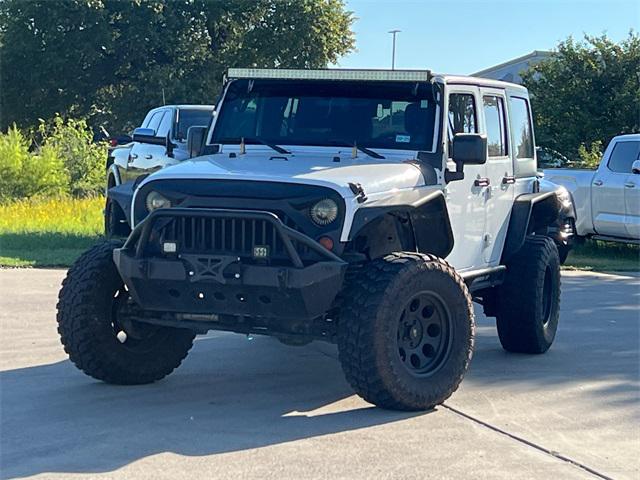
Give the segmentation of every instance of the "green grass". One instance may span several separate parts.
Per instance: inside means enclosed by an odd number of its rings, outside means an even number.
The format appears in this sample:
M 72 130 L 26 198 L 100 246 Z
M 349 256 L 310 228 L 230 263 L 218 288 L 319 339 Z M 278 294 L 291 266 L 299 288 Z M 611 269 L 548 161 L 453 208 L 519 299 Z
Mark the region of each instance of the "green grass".
M 0 205 L 0 267 L 68 267 L 86 249 L 101 239 L 103 228 L 103 214 L 104 198 L 98 197 L 86 199 L 59 198 L 42 200 L 19 201 Z M 640 246 L 588 241 L 581 245 L 577 245 L 569 256 L 564 268 L 600 271 L 640 271 Z
M 99 198 L 80 199 L 62 198 L 20 201 L 0 205 L 0 266 L 9 267 L 67 267 L 88 247 L 100 240 L 103 230 L 103 222 L 102 211 L 105 199 Z
M 569 255 L 563 268 L 572 269 L 612 272 L 640 272 L 640 246 L 636 245 L 612 243 L 599 241 L 587 240 L 584 244 L 576 245 Z

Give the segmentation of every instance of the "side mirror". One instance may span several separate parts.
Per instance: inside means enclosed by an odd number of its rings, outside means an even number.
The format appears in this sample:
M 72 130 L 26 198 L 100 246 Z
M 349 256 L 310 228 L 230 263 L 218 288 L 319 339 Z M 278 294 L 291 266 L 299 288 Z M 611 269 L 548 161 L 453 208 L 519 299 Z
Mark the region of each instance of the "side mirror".
M 187 149 L 190 159 L 201 155 L 205 141 L 208 128 L 207 126 L 190 126 L 187 131 Z
M 469 133 L 458 133 L 453 136 L 451 158 L 456 163 L 456 168 L 455 172 L 445 170 L 445 181 L 447 182 L 464 179 L 464 164 L 477 165 L 481 165 L 486 163 L 487 159 L 487 139 L 485 134 Z
M 632 164 L 632 173 L 635 174 L 640 174 L 640 160 L 635 160 Z
M 132 138 L 134 142 L 149 144 L 158 145 L 165 145 L 167 140 L 165 138 L 156 136 L 156 131 L 152 129 L 144 128 L 136 128 L 133 133 Z
M 486 163 L 487 159 L 487 138 L 485 134 L 467 133 L 459 133 L 454 136 L 453 143 L 452 160 L 457 164 L 481 165 Z

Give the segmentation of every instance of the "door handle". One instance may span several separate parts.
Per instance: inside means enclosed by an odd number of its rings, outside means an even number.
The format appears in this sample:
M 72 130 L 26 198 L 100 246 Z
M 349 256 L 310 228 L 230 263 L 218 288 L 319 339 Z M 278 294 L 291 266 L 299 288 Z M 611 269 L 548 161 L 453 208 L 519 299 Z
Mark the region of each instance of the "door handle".
M 627 182 L 624 184 L 626 188 L 634 188 L 636 186 L 635 183 L 631 182 Z
M 505 175 L 502 180 L 502 183 L 505 184 L 514 184 L 516 181 L 516 177 L 513 175 Z
M 474 186 L 479 187 L 486 187 L 490 185 L 490 179 L 485 177 L 479 177 L 481 178 L 477 178 L 474 182 Z
M 148 155 L 145 155 L 145 159 L 151 159 L 154 157 L 150 154 L 146 154 Z
M 603 185 L 603 181 L 598 179 L 593 182 L 593 185 L 598 186 L 599 186 Z
M 135 154 L 131 154 L 130 157 L 132 159 L 137 159 L 138 157 L 138 155 L 134 153 Z

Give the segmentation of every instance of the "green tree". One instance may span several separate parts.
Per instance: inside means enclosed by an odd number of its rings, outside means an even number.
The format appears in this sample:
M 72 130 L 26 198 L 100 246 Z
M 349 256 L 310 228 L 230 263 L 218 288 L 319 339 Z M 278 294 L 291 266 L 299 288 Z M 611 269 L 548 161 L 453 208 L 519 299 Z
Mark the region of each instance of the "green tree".
M 614 135 L 640 132 L 640 36 L 632 31 L 622 43 L 615 43 L 605 36 L 596 37 L 586 36 L 582 42 L 576 42 L 570 37 L 558 45 L 557 50 L 550 58 L 534 66 L 523 74 L 523 82 L 532 95 L 532 105 L 536 127 L 537 143 L 554 149 L 574 159 L 581 158 L 583 162 L 589 162 L 588 154 L 598 150 L 598 141 L 605 146 Z
M 273 67 L 323 67 L 353 49 L 352 15 L 340 0 L 0 0 L 0 130 L 15 122 L 20 126 L 34 126 L 40 118 L 51 118 L 56 114 L 89 118 L 92 124 L 101 123 L 114 132 L 137 125 L 149 108 L 162 104 L 163 98 L 168 103 L 211 103 L 215 101 L 225 68 L 237 66 Z

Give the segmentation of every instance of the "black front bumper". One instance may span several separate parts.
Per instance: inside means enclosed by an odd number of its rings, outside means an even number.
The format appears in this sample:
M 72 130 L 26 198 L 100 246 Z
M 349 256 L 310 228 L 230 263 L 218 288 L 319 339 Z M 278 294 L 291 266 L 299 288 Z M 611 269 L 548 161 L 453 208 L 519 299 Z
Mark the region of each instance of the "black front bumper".
M 114 251 L 114 261 L 135 302 L 144 310 L 179 313 L 224 315 L 238 317 L 270 318 L 302 320 L 318 318 L 329 310 L 341 288 L 347 263 L 307 236 L 286 226 L 273 213 L 260 211 L 214 209 L 172 208 L 155 210 L 136 227 L 123 247 Z M 271 264 L 267 261 L 255 261 L 240 252 L 182 252 L 178 243 L 175 253 L 165 254 L 146 247 L 159 241 L 155 226 L 160 223 L 182 218 L 200 221 L 210 220 L 242 222 L 260 221 L 271 227 L 274 236 L 286 252 L 287 261 Z M 321 260 L 310 263 L 302 260 L 295 247 L 300 245 L 316 253 Z M 253 246 L 251 238 L 240 244 Z

